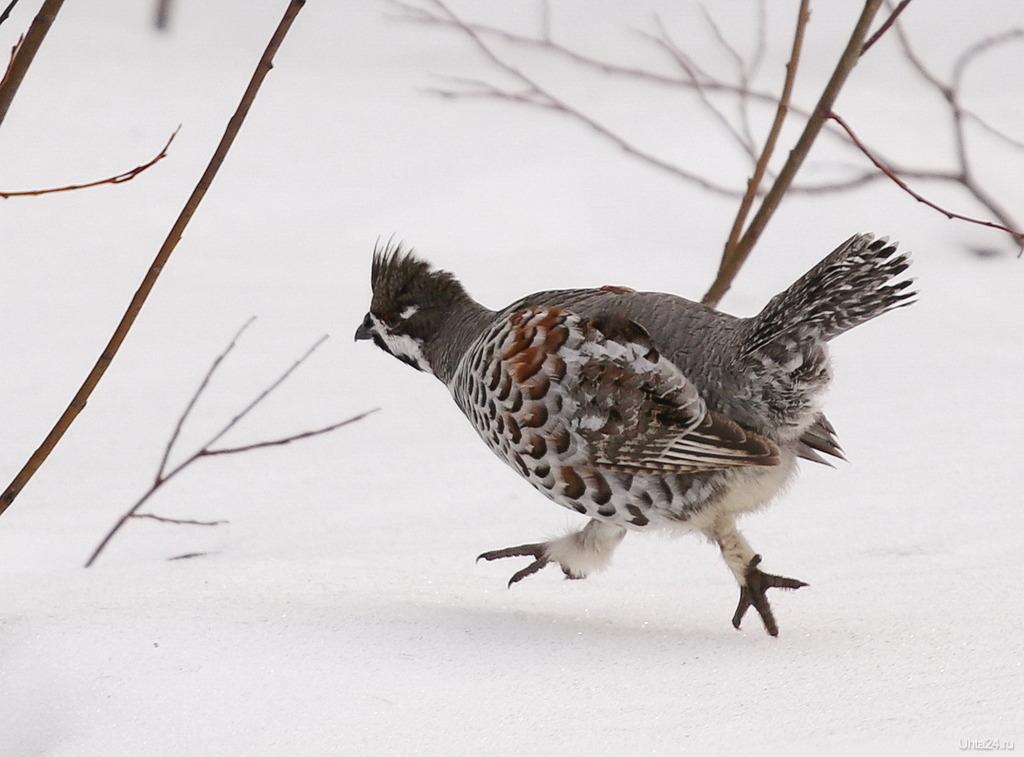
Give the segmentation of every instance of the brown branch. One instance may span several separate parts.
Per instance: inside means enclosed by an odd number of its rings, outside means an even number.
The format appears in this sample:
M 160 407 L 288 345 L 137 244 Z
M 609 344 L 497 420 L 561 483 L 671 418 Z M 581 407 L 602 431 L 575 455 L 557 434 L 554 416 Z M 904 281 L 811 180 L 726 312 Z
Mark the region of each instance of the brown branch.
M 283 17 L 272 36 L 232 117 L 207 167 L 172 227 L 105 348 L 68 406 L 37 450 L 32 455 L 0 497 L 0 516 L 7 509 L 57 444 L 81 411 L 118 351 L 189 222 L 214 179 L 238 132 L 267 74 L 272 67 L 272 59 L 306 0 L 290 0 Z
M 130 181 L 166 157 L 167 151 L 180 129 L 180 124 L 156 156 L 147 162 L 125 172 L 103 179 L 81 184 L 74 184 L 60 187 L 34 190 L 8 191 L 0 191 L 0 198 L 5 199 L 12 197 L 27 196 L 34 196 L 85 189 L 102 185 L 115 185 Z
M 376 408 L 343 420 L 336 422 L 320 428 L 294 434 L 284 437 L 232 447 L 210 448 L 204 450 L 200 456 L 205 457 L 235 454 L 271 447 L 283 446 L 298 441 L 328 433 L 362 419 L 378 410 Z
M 0 14 L 0 24 L 3 24 L 8 18 L 13 9 L 17 4 L 20 0 L 11 0 L 8 4 Z
M 896 21 L 899 16 L 909 4 L 912 0 L 901 0 L 897 6 L 893 8 L 890 14 L 886 19 L 864 44 L 860 51 L 860 55 L 865 54 L 886 32 Z
M 767 50 L 767 17 L 766 0 L 761 0 L 757 3 L 758 13 L 756 47 L 746 68 L 741 72 L 739 82 L 741 87 L 748 93 L 751 87 L 751 82 L 760 70 Z M 738 97 L 737 110 L 743 133 L 750 144 L 754 147 L 754 142 L 750 117 L 750 97 L 745 94 Z
M 244 333 L 255 320 L 256 316 L 251 316 L 238 330 L 224 350 L 216 357 L 188 402 L 183 412 L 179 417 L 174 429 L 166 444 L 164 452 L 158 468 L 155 481 L 159 481 L 165 474 L 173 447 L 179 437 L 184 424 L 222 362 L 234 349 L 238 341 Z
M 486 36 L 507 43 L 550 53 L 581 67 L 600 73 L 662 86 L 679 87 L 693 91 L 720 122 L 725 118 L 707 96 L 712 93 L 723 93 L 737 97 L 741 114 L 752 102 L 778 107 L 778 95 L 716 79 L 663 34 L 640 31 L 640 36 L 669 53 L 684 75 L 680 78 L 644 69 L 611 63 L 587 56 L 549 38 L 532 37 L 463 19 L 446 7 L 427 0 L 441 9 L 441 13 L 397 0 L 390 3 L 401 11 L 396 17 L 402 20 L 450 29 L 466 35 L 477 48 L 486 47 L 485 57 L 496 69 L 518 80 L 523 89 L 509 90 L 482 80 L 451 76 L 440 77 L 464 88 L 429 87 L 424 91 L 449 99 L 493 99 L 557 113 L 584 126 L 631 157 L 687 183 L 723 197 L 742 198 L 743 190 L 723 184 L 644 150 L 593 117 L 556 96 L 522 71 L 501 58 L 482 38 Z M 861 186 L 879 178 L 875 172 L 839 180 L 806 184 L 793 184 L 789 190 L 795 193 L 817 194 L 843 191 Z M 745 135 L 747 128 L 741 118 L 741 130 L 736 134 L 730 126 L 730 132 L 754 166 L 756 158 L 752 140 Z M 855 149 L 840 129 L 828 122 L 825 131 L 851 149 Z M 807 120 L 811 113 L 790 102 L 788 112 Z
M 171 7 L 171 0 L 156 0 L 156 9 L 154 22 L 157 30 L 165 31 L 169 26 Z
M 443 12 L 397 0 L 391 0 L 403 19 L 453 30 L 468 36 L 478 48 L 486 43 L 485 38 L 550 54 L 589 71 L 661 86 L 689 89 L 756 166 L 757 155 L 745 121 L 750 104 L 772 104 L 778 114 L 780 96 L 751 88 L 750 83 L 765 46 L 763 23 L 759 24 L 758 47 L 749 63 L 731 43 L 705 8 L 705 19 L 718 44 L 735 63 L 741 79 L 738 84 L 716 78 L 676 44 L 656 16 L 654 33 L 639 30 L 640 36 L 670 54 L 682 77 L 594 58 L 552 39 L 549 22 L 543 21 L 540 36 L 532 36 L 462 19 L 436 1 L 430 4 Z M 635 159 L 717 195 L 741 197 L 746 194 L 641 149 L 593 117 L 561 100 L 488 47 L 485 56 L 496 69 L 518 80 L 519 86 L 505 88 L 477 79 L 445 77 L 462 88 L 436 88 L 430 91 L 450 99 L 495 99 L 557 113 L 582 124 Z M 970 171 L 964 125 L 969 121 L 1015 149 L 1024 149 L 1024 143 L 999 130 L 961 104 L 958 92 L 929 71 L 911 49 L 901 27 L 900 15 L 910 2 L 887 2 L 888 16 L 858 51 L 860 57 L 890 29 L 894 27 L 912 65 L 954 108 L 954 137 L 960 163 L 968 169 L 911 168 L 875 153 L 894 173 L 906 179 L 948 182 L 960 185 L 995 218 L 1011 229 L 1016 226 L 1005 209 L 980 187 Z M 790 182 L 786 194 L 818 194 L 851 190 L 888 179 L 873 167 L 839 179 L 809 183 Z M 811 127 L 837 140 L 844 148 L 861 153 L 844 130 L 817 110 L 804 110 L 789 99 L 786 112 L 803 120 L 807 127 L 812 117 L 822 122 Z M 1023 37 L 1023 30 L 1015 29 L 982 40 L 970 46 L 958 58 L 953 72 L 958 87 L 966 66 L 983 53 L 1003 43 Z M 739 130 L 711 98 L 712 93 L 736 97 L 739 117 Z M 763 183 L 774 181 L 769 162 L 753 197 L 766 197 Z
M 1012 28 L 1001 33 L 982 38 L 971 45 L 962 52 L 955 61 L 952 70 L 950 87 L 958 93 L 961 88 L 963 77 L 968 66 L 976 60 L 980 55 L 1008 42 L 1024 39 L 1024 29 L 1018 28 Z
M 966 119 L 970 120 L 993 137 L 1018 150 L 1024 150 L 1024 141 L 1011 136 L 990 124 L 972 111 L 964 110 L 963 114 Z
M 209 526 L 215 526 L 227 524 L 231 521 L 225 520 L 199 520 L 172 518 L 158 515 L 151 513 L 137 513 L 131 513 L 130 517 L 134 519 L 150 519 L 162 523 L 178 525 Z
M 0 125 L 2 125 L 13 100 L 39 48 L 46 36 L 64 0 L 44 0 L 42 7 L 33 20 L 0 86 Z
M 241 453 L 257 449 L 279 446 L 323 435 L 358 421 L 377 410 L 373 409 L 319 428 L 279 438 L 232 447 L 212 448 L 213 444 L 221 438 L 260 404 L 302 365 L 324 341 L 326 337 L 320 338 L 276 379 L 234 416 L 208 441 L 173 468 L 168 469 L 168 462 L 184 425 L 218 369 L 235 347 L 240 338 L 254 320 L 254 316 L 246 321 L 212 362 L 178 418 L 164 449 L 154 480 L 147 490 L 119 517 L 94 549 L 84 567 L 91 567 L 103 552 L 117 533 L 132 519 L 148 519 L 164 523 L 179 525 L 214 526 L 229 522 L 224 520 L 193 520 L 170 517 L 139 511 L 163 486 L 201 459 L 215 456 Z
M 1024 29 L 1016 28 L 978 40 L 963 51 L 954 62 L 951 79 L 949 84 L 928 68 L 913 48 L 901 22 L 896 22 L 894 26 L 900 48 L 908 62 L 923 80 L 935 89 L 948 106 L 958 168 L 950 176 L 949 181 L 959 185 L 993 216 L 998 220 L 1001 228 L 1012 229 L 1018 226 L 1008 212 L 977 182 L 967 149 L 965 123 L 969 120 L 1016 149 L 1024 148 L 1024 144 L 994 128 L 978 115 L 963 107 L 961 100 L 962 83 L 968 66 L 983 53 L 990 51 L 1003 44 L 1024 38 Z M 1008 231 L 1015 245 L 1020 245 L 1021 240 L 1014 231 Z M 893 171 L 901 176 L 908 177 L 907 172 Z
M 847 133 L 851 139 L 864 154 L 882 173 L 888 177 L 898 186 L 917 201 L 939 212 L 951 220 L 956 219 L 974 224 L 996 229 L 1008 233 L 1024 248 L 1024 232 L 1016 230 L 1002 224 L 971 217 L 951 211 L 929 200 L 914 190 L 863 144 L 845 120 L 835 113 L 830 113 L 829 118 L 834 119 Z
M 661 86 L 695 90 L 697 86 L 690 77 L 671 76 L 639 67 L 618 64 L 590 56 L 547 38 L 532 37 L 489 25 L 465 20 L 453 21 L 450 17 L 435 14 L 424 8 L 398 0 L 388 0 L 401 12 L 392 16 L 399 20 L 451 29 L 462 32 L 467 27 L 481 35 L 491 37 L 512 45 L 538 50 L 561 58 L 573 64 L 603 74 Z M 716 78 L 697 66 L 691 59 L 700 77 L 699 85 L 706 93 L 722 93 L 735 96 L 739 99 L 777 107 L 779 97 L 771 92 L 749 88 Z M 826 133 L 852 148 L 842 131 L 829 124 Z M 810 117 L 810 112 L 791 102 L 790 112 L 805 119 Z M 828 187 L 808 187 L 809 191 L 828 191 Z M 473 96 L 462 93 L 446 93 L 450 97 Z M 654 35 L 643 33 L 644 37 L 649 39 Z M 736 191 L 735 196 L 740 197 L 742 192 Z
M 203 446 L 203 450 L 208 451 L 211 446 L 219 441 L 255 408 L 261 403 L 285 381 L 328 339 L 328 335 L 323 335 L 282 373 L 279 377 L 259 393 L 239 412 L 234 416 Z
M 756 155 L 752 137 L 747 128 L 746 132 L 742 131 L 744 123 L 741 117 L 741 126 L 738 130 L 709 97 L 701 82 L 706 76 L 694 63 L 690 57 L 678 46 L 664 25 L 660 17 L 656 16 L 655 21 L 659 34 L 640 33 L 667 52 L 693 83 L 693 88 L 700 102 L 709 113 L 730 135 L 741 149 L 752 161 L 756 161 Z M 747 102 L 748 98 L 740 97 L 740 103 Z
M 9 76 L 15 60 L 18 51 L 24 40 L 24 35 L 22 34 L 11 48 L 9 60 L 8 64 L 5 70 L 4 76 L 0 80 L 0 89 L 5 84 Z
M 718 277 L 732 264 L 736 256 L 742 230 L 759 189 L 788 111 L 788 107 L 799 64 L 805 29 L 810 17 L 809 0 L 800 0 L 790 56 L 786 69 L 786 75 L 777 110 L 767 138 L 737 212 L 726 242 L 718 271 Z M 708 303 L 705 297 L 705 303 L 713 306 L 718 303 Z
M 832 106 L 847 78 L 857 63 L 866 33 L 881 4 L 881 0 L 867 0 L 847 44 L 822 94 L 803 131 L 747 229 L 740 238 L 729 261 L 723 265 L 702 301 L 712 307 L 717 305 L 726 292 L 790 187 L 796 174 L 826 122 L 832 110 Z
M 475 29 L 460 18 L 441 0 L 431 0 L 433 4 L 446 14 L 452 25 L 464 32 L 474 44 L 480 53 L 498 69 L 521 83 L 527 90 L 523 93 L 510 92 L 491 85 L 486 85 L 483 95 L 521 103 L 561 113 L 574 119 L 618 146 L 624 152 L 715 194 L 727 196 L 739 196 L 737 191 L 675 165 L 640 149 L 593 118 L 574 108 L 545 88 L 541 84 L 521 70 L 499 57 Z M 455 97 L 459 94 L 448 90 L 432 90 L 437 94 L 446 97 Z

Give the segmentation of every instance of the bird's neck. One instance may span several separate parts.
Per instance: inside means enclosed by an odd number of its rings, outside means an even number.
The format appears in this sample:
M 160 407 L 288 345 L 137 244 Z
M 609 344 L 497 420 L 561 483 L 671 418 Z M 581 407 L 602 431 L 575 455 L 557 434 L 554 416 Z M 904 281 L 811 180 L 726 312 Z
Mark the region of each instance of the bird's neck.
M 467 296 L 448 312 L 435 337 L 424 346 L 424 351 L 433 372 L 446 386 L 454 375 L 460 360 L 472 343 L 483 331 L 494 317 L 494 312 Z

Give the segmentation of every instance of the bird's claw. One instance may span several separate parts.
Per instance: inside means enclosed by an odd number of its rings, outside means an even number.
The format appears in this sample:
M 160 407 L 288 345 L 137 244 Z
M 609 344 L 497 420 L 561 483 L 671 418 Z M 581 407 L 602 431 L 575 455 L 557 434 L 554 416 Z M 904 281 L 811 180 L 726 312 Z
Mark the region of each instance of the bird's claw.
M 551 562 L 547 555 L 547 543 L 536 543 L 534 544 L 526 544 L 482 553 L 476 558 L 477 562 L 482 559 L 489 561 L 512 557 L 531 557 L 535 558 L 533 562 L 513 575 L 508 582 L 508 587 L 531 575 L 538 572 Z M 584 576 L 575 576 L 562 565 L 563 572 L 568 579 L 578 579 Z
M 768 588 L 780 588 L 793 590 L 809 585 L 804 582 L 796 579 L 764 573 L 758 567 L 762 559 L 760 555 L 755 555 L 748 564 L 745 574 L 746 585 L 741 587 L 739 601 L 732 620 L 733 627 L 739 629 L 741 621 L 749 607 L 753 606 L 760 616 L 768 634 L 772 636 L 778 636 L 779 630 L 765 593 Z

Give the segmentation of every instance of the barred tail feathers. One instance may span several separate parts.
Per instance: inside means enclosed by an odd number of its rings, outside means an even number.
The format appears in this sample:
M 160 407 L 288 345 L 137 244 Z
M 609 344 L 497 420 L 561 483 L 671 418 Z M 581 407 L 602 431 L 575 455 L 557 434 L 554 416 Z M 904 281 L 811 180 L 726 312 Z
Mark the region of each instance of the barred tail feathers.
M 890 244 L 885 237 L 876 240 L 870 233 L 851 237 L 787 289 L 770 300 L 766 307 L 753 320 L 745 354 L 750 354 L 781 337 L 799 332 L 801 337 L 812 336 L 827 341 L 884 313 L 913 303 L 917 292 L 908 290 L 914 279 L 906 279 L 889 283 L 908 268 L 910 263 L 908 255 L 896 252 L 896 244 Z

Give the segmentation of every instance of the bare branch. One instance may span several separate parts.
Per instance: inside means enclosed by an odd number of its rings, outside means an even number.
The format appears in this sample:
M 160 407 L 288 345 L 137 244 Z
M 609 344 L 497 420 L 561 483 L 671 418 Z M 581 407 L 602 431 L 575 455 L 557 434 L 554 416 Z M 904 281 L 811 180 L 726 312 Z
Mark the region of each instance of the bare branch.
M 391 0 L 391 4 L 402 12 L 396 16 L 401 20 L 447 28 L 465 34 L 479 50 L 481 44 L 488 47 L 486 58 L 501 72 L 518 80 L 520 88 L 505 88 L 477 79 L 450 76 L 442 78 L 463 88 L 431 87 L 423 91 L 448 99 L 492 99 L 535 108 L 559 114 L 584 126 L 630 156 L 689 184 L 723 197 L 740 198 L 744 191 L 720 183 L 642 149 L 595 118 L 555 96 L 534 79 L 504 60 L 496 65 L 497 52 L 483 41 L 484 36 L 511 44 L 543 51 L 595 72 L 658 85 L 690 89 L 705 101 L 712 92 L 737 96 L 742 119 L 739 135 L 731 125 L 727 127 L 753 165 L 757 161 L 752 138 L 746 135 L 749 104 L 754 103 L 778 107 L 778 95 L 715 79 L 669 39 L 644 31 L 637 33 L 671 55 L 683 74 L 681 78 L 639 68 L 614 64 L 585 55 L 550 39 L 535 38 L 484 24 L 466 21 L 445 7 L 437 13 L 429 9 L 397 0 Z M 808 184 L 792 184 L 791 192 L 818 194 L 843 191 L 861 186 L 878 177 L 857 175 L 846 179 Z M 824 130 L 849 148 L 856 150 L 840 129 L 829 122 Z M 789 112 L 806 120 L 811 113 L 790 102 Z M 714 105 L 719 121 L 728 121 Z
M 699 7 L 703 17 L 713 36 L 723 50 L 732 61 L 737 71 L 738 77 L 741 81 L 745 78 L 747 68 L 747 64 L 743 57 L 733 45 L 729 41 L 704 3 L 700 3 Z
M 281 446 L 298 441 L 323 435 L 361 420 L 378 409 L 373 409 L 323 427 L 278 438 L 233 447 L 211 448 L 212 444 L 218 440 L 294 372 L 327 337 L 320 339 L 227 424 L 213 438 L 174 467 L 168 470 L 168 460 L 185 422 L 209 385 L 212 377 L 222 363 L 233 350 L 240 338 L 256 318 L 250 317 L 236 332 L 229 343 L 216 357 L 208 368 L 177 421 L 166 445 L 156 474 L 150 487 L 117 520 L 94 549 L 85 564 L 86 568 L 91 567 L 103 552 L 114 537 L 131 519 L 145 519 L 176 525 L 215 526 L 229 522 L 225 520 L 195 520 L 169 517 L 147 512 L 139 512 L 143 505 L 166 484 L 196 462 L 207 457 L 242 453 L 258 449 Z
M 24 40 L 24 36 L 22 33 L 11 49 L 8 64 L 5 70 L 4 76 L 0 80 L 0 88 L 2 88 L 10 75 L 18 51 Z
M 151 513 L 137 513 L 131 513 L 130 517 L 134 519 L 148 519 L 167 524 L 182 525 L 205 526 L 215 526 L 227 524 L 231 521 L 225 520 L 212 520 L 208 521 L 202 520 L 182 519 L 165 517 Z
M 1024 141 L 1020 140 L 1009 135 L 993 126 L 976 114 L 970 111 L 964 110 L 964 116 L 992 136 L 1000 140 L 1009 146 L 1019 150 L 1024 150 Z
M 549 0 L 541 0 L 540 5 L 540 35 L 542 39 L 550 40 L 552 35 L 551 32 L 551 10 Z
M 896 37 L 904 56 L 914 69 L 925 81 L 944 94 L 949 90 L 949 87 L 930 71 L 913 49 L 911 45 L 901 22 L 894 22 Z
M 168 561 L 174 561 L 191 559 L 204 556 L 210 553 L 206 552 L 189 552 L 167 558 Z
M 980 39 L 964 50 L 957 58 L 953 66 L 950 85 L 953 90 L 959 91 L 962 86 L 963 77 L 968 66 L 983 54 L 1007 43 L 1024 39 L 1024 29 L 1014 28 L 998 34 Z
M 157 0 L 154 22 L 156 29 L 163 31 L 169 27 L 171 10 L 171 0 Z
M 181 128 L 180 124 L 171 135 L 159 153 L 149 161 L 129 170 L 110 177 L 81 184 L 74 184 L 60 187 L 34 190 L 8 191 L 0 191 L 0 198 L 6 199 L 11 197 L 28 196 L 37 196 L 55 193 L 79 190 L 108 184 L 113 185 L 124 183 L 130 181 L 166 157 L 168 149 Z
M 1001 224 L 971 217 L 951 211 L 927 199 L 912 189 L 894 172 L 883 162 L 871 153 L 868 149 L 859 139 L 847 122 L 835 113 L 830 113 L 829 118 L 833 119 L 847 132 L 851 139 L 871 162 L 886 176 L 917 201 L 941 213 L 949 219 L 957 219 L 970 223 L 996 229 L 1008 233 L 1024 248 L 1024 232 L 1013 229 Z
M 326 434 L 360 420 L 378 411 L 379 407 L 348 418 L 317 429 L 298 433 L 284 437 L 232 447 L 210 448 L 203 450 L 199 455 L 205 457 L 243 453 L 264 448 L 282 446 L 298 441 Z
M 390 0 L 391 4 L 403 12 L 395 17 L 401 20 L 453 29 L 465 33 L 468 28 L 479 35 L 491 37 L 513 45 L 542 50 L 581 66 L 608 75 L 637 80 L 670 87 L 694 88 L 693 82 L 688 78 L 675 77 L 636 67 L 616 64 L 589 56 L 548 39 L 531 37 L 492 26 L 434 14 L 424 8 L 397 0 Z M 722 91 L 737 94 L 744 94 L 737 85 L 716 81 L 701 81 L 705 91 Z M 748 94 L 754 99 L 774 103 L 774 96 L 768 93 L 752 91 Z
M 229 121 L 222 137 L 206 169 L 171 229 L 106 346 L 68 406 L 44 439 L 0 497 L 0 516 L 8 508 L 57 444 L 82 410 L 120 348 L 189 222 L 213 181 L 239 130 L 267 74 L 272 67 L 272 59 L 306 0 L 290 0 L 285 12 L 260 59 L 238 106 Z M 61 0 L 45 0 L 44 10 L 54 2 L 58 8 Z M 0 121 L 7 107 L 0 100 Z M 15 68 L 23 55 L 19 50 Z
M 846 80 L 858 61 L 863 41 L 869 27 L 881 4 L 881 0 L 867 0 L 847 44 L 813 112 L 796 144 L 789 154 L 788 158 L 747 229 L 740 238 L 729 261 L 722 266 L 711 287 L 703 298 L 703 303 L 715 306 L 729 289 L 732 282 L 790 187 L 797 172 L 805 159 L 832 110 L 832 106 Z
M 898 41 L 905 58 L 922 79 L 937 91 L 949 107 L 950 116 L 957 162 L 957 171 L 949 177 L 950 181 L 963 187 L 975 200 L 998 220 L 998 227 L 1006 229 L 1017 246 L 1022 242 L 1013 230 L 1019 226 L 1004 208 L 1000 206 L 984 188 L 980 186 L 975 176 L 967 150 L 965 123 L 969 120 L 1004 142 L 1018 149 L 1024 149 L 1024 144 L 993 127 L 978 115 L 964 108 L 961 102 L 961 87 L 967 67 L 983 53 L 990 51 L 1001 45 L 1024 37 L 1024 30 L 1017 28 L 979 40 L 970 46 L 958 56 L 954 64 L 951 82 L 947 83 L 928 68 L 914 50 L 900 21 L 894 24 Z M 905 171 L 893 171 L 904 178 L 910 176 Z
M 441 0 L 431 1 L 446 14 L 451 24 L 465 33 L 485 58 L 501 71 L 520 82 L 525 88 L 525 92 L 512 92 L 481 82 L 487 88 L 472 95 L 507 100 L 562 113 L 572 118 L 613 143 L 626 153 L 675 176 L 715 194 L 732 197 L 740 195 L 737 191 L 666 161 L 640 149 L 590 116 L 574 108 L 545 88 L 521 70 L 500 58 L 482 38 L 473 26 L 464 22 Z M 459 93 L 449 90 L 433 90 L 437 94 L 446 97 L 458 97 Z
M 861 49 L 860 55 L 865 54 L 886 32 L 896 21 L 899 16 L 909 4 L 912 0 L 901 0 L 897 6 L 893 8 L 890 14 L 886 19 L 864 44 Z
M 239 339 L 255 320 L 257 316 L 251 316 L 238 330 L 228 344 L 212 363 L 181 414 L 167 443 L 157 471 L 155 480 L 159 482 L 165 475 L 170 455 L 185 422 L 190 415 L 200 397 L 206 389 L 210 381 L 222 362 L 231 352 L 235 347 Z
M 711 34 L 735 66 L 739 83 L 722 80 L 703 68 L 679 46 L 656 16 L 654 33 L 639 31 L 643 38 L 668 54 L 682 75 L 678 76 L 594 58 L 552 39 L 547 20 L 542 16 L 540 35 L 536 37 L 460 18 L 440 0 L 423 0 L 430 8 L 392 0 L 404 19 L 454 30 L 469 38 L 494 68 L 517 82 L 505 87 L 476 79 L 448 77 L 457 87 L 433 89 L 434 94 L 453 99 L 493 99 L 553 112 L 579 123 L 632 157 L 695 186 L 721 196 L 741 197 L 747 194 L 643 150 L 595 118 L 557 96 L 508 61 L 486 42 L 490 40 L 540 51 L 590 71 L 661 86 L 691 90 L 710 115 L 751 160 L 756 170 L 758 152 L 749 129 L 750 106 L 772 104 L 778 116 L 782 97 L 751 87 L 753 75 L 763 58 L 766 45 L 763 2 L 759 3 L 757 48 L 749 60 L 731 43 L 706 7 L 703 11 Z M 966 68 L 983 53 L 1022 37 L 1023 31 L 1017 28 L 979 41 L 967 48 L 956 60 L 953 85 L 934 74 L 914 52 L 901 25 L 901 15 L 911 0 L 887 1 L 888 15 L 856 51 L 848 50 L 846 55 L 860 57 L 894 26 L 900 48 L 920 76 L 939 92 L 950 108 L 958 169 L 909 167 L 884 157 L 876 150 L 870 151 L 896 175 L 906 180 L 940 181 L 960 185 L 1005 228 L 1018 228 L 1006 210 L 979 186 L 970 168 L 964 124 L 971 122 L 1011 147 L 1024 150 L 1024 142 L 994 127 L 960 103 L 959 90 Z M 769 159 L 763 173 L 772 185 L 766 194 L 761 180 L 736 216 L 746 220 L 758 196 L 773 200 L 760 208 L 746 231 L 740 223 L 740 238 L 733 248 L 741 252 L 738 262 L 724 252 L 719 274 L 728 278 L 750 252 L 742 247 L 754 244 L 784 194 L 819 194 L 857 189 L 889 178 L 874 167 L 837 179 L 804 184 L 783 176 L 785 188 L 772 176 Z M 806 122 L 798 150 L 787 163 L 795 172 L 819 132 L 828 134 L 847 150 L 862 152 L 846 132 L 828 116 L 832 107 L 822 109 L 822 101 L 810 112 L 793 103 L 791 94 L 785 110 Z M 722 94 L 736 98 L 737 119 L 729 118 L 712 96 Z M 710 292 L 706 295 L 717 301 L 723 291 Z M 837 67 L 829 86 L 836 84 Z
M 238 413 L 234 416 L 204 445 L 202 449 L 207 450 L 221 439 L 256 407 L 280 386 L 286 380 L 329 338 L 326 334 L 321 337 L 296 360 L 276 379 L 259 393 Z
M 42 7 L 31 23 L 29 29 L 12 60 L 8 70 L 0 86 L 0 125 L 2 125 L 12 102 L 39 48 L 46 36 L 64 0 L 44 0 Z M 13 3 L 8 9 L 13 8 Z
M 766 54 L 767 48 L 767 19 L 766 0 L 759 0 L 757 4 L 758 12 L 756 46 L 748 67 L 746 73 L 746 78 L 748 82 L 752 80 L 760 70 Z
M 0 24 L 2 24 L 7 20 L 11 13 L 13 9 L 17 4 L 20 0 L 11 0 L 8 4 L 0 14 Z
M 700 73 L 690 57 L 677 45 L 664 25 L 660 17 L 656 16 L 657 36 L 641 32 L 645 36 L 668 53 L 693 83 L 694 90 L 700 102 L 715 120 L 719 122 L 740 148 L 753 161 L 757 161 L 752 136 L 748 133 L 741 133 L 711 100 L 701 84 L 701 78 L 704 74 Z M 741 98 L 741 103 L 748 98 Z
M 800 0 L 790 56 L 786 69 L 786 75 L 777 110 L 763 149 L 756 163 L 753 175 L 749 181 L 747 190 L 743 196 L 725 245 L 717 276 L 721 278 L 734 263 L 744 225 L 759 189 L 788 111 L 788 107 L 799 64 L 805 29 L 810 17 L 809 0 Z M 704 304 L 717 305 L 717 300 L 711 303 L 706 296 Z
M 754 147 L 754 142 L 750 118 L 750 107 L 751 103 L 749 93 L 752 81 L 759 71 L 763 62 L 767 48 L 767 21 L 766 0 L 757 1 L 758 15 L 755 50 L 747 66 L 740 77 L 740 85 L 745 92 L 738 97 L 737 108 L 743 134 L 749 143 Z

